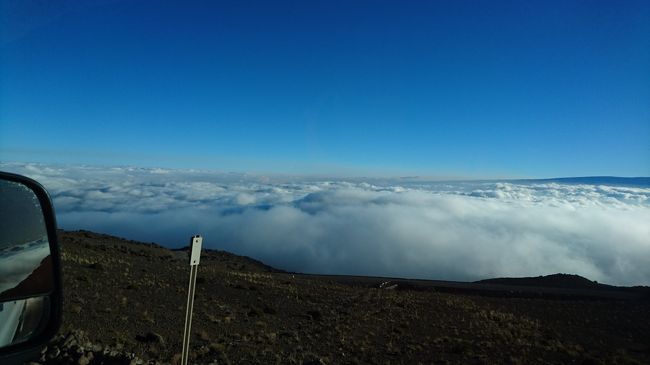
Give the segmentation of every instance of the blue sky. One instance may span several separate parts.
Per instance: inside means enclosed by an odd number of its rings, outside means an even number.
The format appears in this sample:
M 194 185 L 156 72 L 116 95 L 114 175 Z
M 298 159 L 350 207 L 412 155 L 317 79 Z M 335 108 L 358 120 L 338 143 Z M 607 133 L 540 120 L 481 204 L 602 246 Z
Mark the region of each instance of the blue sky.
M 644 1 L 447 1 L 230 1 L 208 2 L 110 1 L 80 2 L 3 1 L 0 5 L 0 160 L 74 164 L 128 165 L 215 169 L 272 173 L 365 175 L 423 175 L 436 177 L 546 177 L 595 175 L 650 176 L 650 2 Z

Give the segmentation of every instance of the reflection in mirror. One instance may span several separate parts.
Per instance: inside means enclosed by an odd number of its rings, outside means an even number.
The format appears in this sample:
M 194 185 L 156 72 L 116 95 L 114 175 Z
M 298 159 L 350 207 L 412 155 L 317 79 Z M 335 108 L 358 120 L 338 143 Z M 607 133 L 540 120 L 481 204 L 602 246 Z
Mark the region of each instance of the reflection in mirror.
M 0 348 L 10 345 L 27 341 L 32 336 L 41 332 L 43 328 L 47 323 L 49 310 L 49 298 L 44 296 L 4 302 L 0 302 L 0 332 Z
M 54 290 L 53 267 L 44 215 L 37 196 L 30 188 L 22 184 L 10 181 L 0 180 L 0 302 L 6 302 L 38 296 L 47 295 Z

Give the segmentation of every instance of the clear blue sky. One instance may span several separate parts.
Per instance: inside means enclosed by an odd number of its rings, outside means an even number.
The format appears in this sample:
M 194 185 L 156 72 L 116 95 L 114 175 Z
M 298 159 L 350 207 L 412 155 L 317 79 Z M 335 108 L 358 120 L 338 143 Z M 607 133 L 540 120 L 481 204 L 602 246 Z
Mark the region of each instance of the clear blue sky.
M 0 160 L 217 169 L 258 172 L 496 177 L 547 177 L 593 175 L 650 176 L 650 1 L 273 1 L 55 1 L 8 0 L 0 2 Z

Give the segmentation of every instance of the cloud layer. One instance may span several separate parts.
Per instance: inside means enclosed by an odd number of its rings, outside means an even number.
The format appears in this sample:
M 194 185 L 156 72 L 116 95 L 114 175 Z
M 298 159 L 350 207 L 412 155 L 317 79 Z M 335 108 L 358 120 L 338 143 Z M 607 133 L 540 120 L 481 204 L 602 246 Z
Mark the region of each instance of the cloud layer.
M 128 168 L 62 167 L 4 162 L 0 168 L 30 176 L 45 185 L 52 195 L 60 226 L 69 229 L 88 229 L 140 240 L 157 242 L 172 247 L 183 246 L 193 233 L 202 233 L 206 246 L 251 256 L 282 269 L 315 273 L 375 275 L 456 280 L 476 280 L 490 277 L 543 275 L 560 272 L 577 274 L 602 282 L 620 285 L 650 285 L 650 197 L 650 187 L 542 182 L 517 182 L 411 183 L 396 181 L 353 181 L 276 178 L 199 171 Z

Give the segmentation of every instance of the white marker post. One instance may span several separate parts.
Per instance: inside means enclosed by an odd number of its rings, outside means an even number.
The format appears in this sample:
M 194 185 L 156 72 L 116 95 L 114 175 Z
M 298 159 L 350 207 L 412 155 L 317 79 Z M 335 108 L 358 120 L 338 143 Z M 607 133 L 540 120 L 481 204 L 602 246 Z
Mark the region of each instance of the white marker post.
M 186 312 L 181 362 L 181 365 L 187 365 L 189 356 L 189 347 L 192 315 L 195 290 L 195 286 L 201 252 L 202 238 L 200 235 L 196 235 L 191 238 L 190 246 L 190 276 Z

